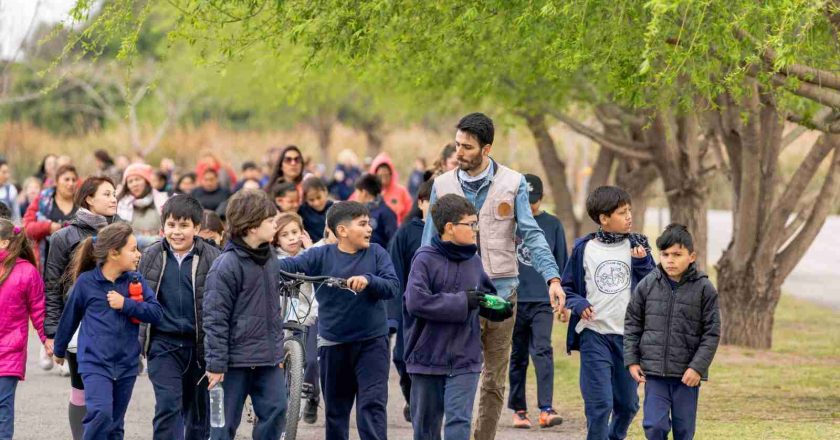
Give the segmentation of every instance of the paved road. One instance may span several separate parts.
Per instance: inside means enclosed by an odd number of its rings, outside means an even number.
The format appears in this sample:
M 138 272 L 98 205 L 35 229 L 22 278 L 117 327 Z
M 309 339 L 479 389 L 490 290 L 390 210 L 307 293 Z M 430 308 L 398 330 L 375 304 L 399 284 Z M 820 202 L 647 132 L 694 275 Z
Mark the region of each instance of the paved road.
M 837 275 L 840 271 L 840 220 L 840 216 L 831 216 L 827 220 L 817 238 L 783 285 L 784 291 L 791 295 L 840 309 L 840 285 L 837 281 Z M 718 260 L 729 243 L 732 233 L 732 212 L 712 210 L 708 214 L 709 233 L 708 252 L 708 263 L 713 264 Z M 662 230 L 668 223 L 668 210 L 662 210 L 661 215 L 662 223 L 660 228 L 660 213 L 658 209 L 650 208 L 646 214 L 647 230 Z
M 16 399 L 15 440 L 61 440 L 70 439 L 67 417 L 67 402 L 70 386 L 68 378 L 60 377 L 56 371 L 45 372 L 38 367 L 37 360 L 39 343 L 30 330 L 29 358 L 27 368 L 27 379 L 19 384 Z M 126 419 L 126 440 L 148 440 L 152 438 L 152 419 L 154 411 L 154 395 L 147 376 L 139 376 Z M 402 419 L 402 407 L 404 402 L 400 394 L 397 378 L 392 367 L 391 388 L 388 411 L 389 427 L 389 438 L 393 440 L 407 440 L 412 438 L 411 426 Z M 577 422 L 544 430 L 532 430 L 528 433 L 527 440 L 568 440 L 585 438 L 581 423 Z M 314 425 L 301 424 L 298 440 L 319 440 L 324 438 L 323 410 L 319 412 L 319 421 Z M 521 439 L 524 432 L 502 427 L 496 438 L 500 440 Z M 236 439 L 250 439 L 250 426 L 243 425 Z M 354 421 L 351 425 L 351 439 L 358 439 Z M 507 423 L 509 415 L 506 411 L 503 420 Z
M 67 423 L 67 397 L 69 393 L 69 381 L 54 372 L 44 372 L 37 367 L 36 358 L 38 351 L 37 341 L 30 337 L 30 356 L 28 366 L 28 379 L 19 385 L 17 396 L 16 439 L 25 440 L 62 440 L 70 438 Z M 791 294 L 840 309 L 840 284 L 836 280 L 840 242 L 840 217 L 830 217 L 817 240 L 786 282 L 783 288 Z M 138 380 L 126 421 L 127 440 L 151 440 L 151 422 L 155 400 L 147 376 L 141 376 Z M 544 430 L 533 430 L 527 434 L 505 427 L 509 420 L 509 413 L 505 412 L 497 439 L 510 440 L 526 438 L 530 440 L 562 440 L 583 438 L 582 414 L 573 415 L 574 419 L 560 427 Z M 715 262 L 728 243 L 731 232 L 731 214 L 723 211 L 713 211 L 709 213 L 710 237 L 709 248 L 710 262 Z M 399 394 L 396 379 L 392 369 L 389 406 L 389 438 L 397 440 L 411 439 L 410 425 L 401 418 L 403 399 Z M 323 417 L 313 426 L 301 424 L 300 440 L 315 440 L 324 438 Z M 659 228 L 659 213 L 651 209 L 648 213 L 648 225 Z M 667 213 L 663 213 L 663 222 L 667 224 Z M 250 439 L 249 433 L 237 438 Z M 350 438 L 357 439 L 358 435 L 353 431 Z

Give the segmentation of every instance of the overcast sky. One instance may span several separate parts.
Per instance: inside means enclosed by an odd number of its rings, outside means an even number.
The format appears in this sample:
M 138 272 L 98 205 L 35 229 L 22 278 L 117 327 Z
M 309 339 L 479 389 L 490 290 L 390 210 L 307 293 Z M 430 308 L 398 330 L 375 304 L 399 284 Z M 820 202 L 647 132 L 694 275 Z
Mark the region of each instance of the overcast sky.
M 28 31 L 34 32 L 39 22 L 56 23 L 65 19 L 69 10 L 75 5 L 76 0 L 0 0 L 0 58 L 8 59 L 14 56 L 22 41 L 26 36 Z

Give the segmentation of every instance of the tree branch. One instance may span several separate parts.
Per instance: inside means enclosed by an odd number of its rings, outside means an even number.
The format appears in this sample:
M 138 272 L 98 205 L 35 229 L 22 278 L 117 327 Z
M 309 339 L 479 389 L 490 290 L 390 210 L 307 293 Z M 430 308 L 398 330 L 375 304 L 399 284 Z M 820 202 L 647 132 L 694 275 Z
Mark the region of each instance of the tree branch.
M 836 91 L 840 91 L 840 75 L 824 70 L 801 64 L 792 63 L 781 68 L 780 71 L 786 75 L 793 76 L 800 80 L 820 87 L 824 87 L 832 89 Z M 735 32 L 738 37 L 743 40 L 748 40 L 758 48 L 762 48 L 763 44 L 756 38 L 741 28 L 736 28 Z M 763 47 L 762 58 L 771 66 L 775 64 L 777 60 L 777 54 L 770 46 Z
M 647 151 L 650 148 L 645 143 L 617 139 L 610 137 L 591 128 L 560 112 L 555 111 L 551 111 L 550 114 L 576 132 L 589 138 L 603 147 L 607 148 L 624 157 L 645 161 L 649 161 L 654 159 L 653 155 Z
M 826 176 L 813 210 L 799 233 L 793 238 L 788 246 L 778 254 L 775 260 L 777 267 L 777 275 L 783 279 L 787 277 L 804 255 L 818 234 L 835 203 L 837 196 L 840 191 L 840 136 L 834 135 L 823 135 L 830 138 L 825 142 L 833 146 L 833 163 Z
M 787 76 L 783 74 L 777 73 L 772 75 L 771 79 L 772 83 L 798 96 L 812 100 L 816 102 L 830 107 L 836 109 L 840 109 L 840 92 L 802 81 L 794 88 L 788 87 L 787 82 Z
M 786 115 L 786 119 L 791 122 L 795 123 L 807 129 L 817 130 L 826 133 L 835 134 L 840 133 L 840 111 L 833 111 L 829 108 L 824 108 L 813 118 L 809 119 L 794 113 L 789 113 Z

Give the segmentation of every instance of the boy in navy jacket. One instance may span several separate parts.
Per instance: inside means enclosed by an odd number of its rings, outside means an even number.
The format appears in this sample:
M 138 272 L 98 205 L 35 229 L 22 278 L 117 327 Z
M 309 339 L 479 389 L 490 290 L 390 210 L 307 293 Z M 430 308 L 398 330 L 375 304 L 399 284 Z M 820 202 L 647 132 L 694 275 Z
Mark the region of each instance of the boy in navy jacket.
M 442 423 L 445 415 L 444 437 L 448 440 L 469 440 L 473 406 L 483 361 L 479 315 L 495 321 L 507 319 L 514 313 L 510 307 L 500 315 L 482 307 L 484 295 L 497 293 L 494 285 L 483 269 L 476 242 L 478 220 L 474 206 L 463 197 L 449 193 L 438 199 L 431 209 L 437 232 L 430 245 L 419 248 L 412 264 L 404 300 L 405 352 L 406 367 L 412 378 L 411 409 L 415 439 L 440 439 Z
M 411 422 L 410 409 L 409 410 L 411 382 L 410 376 L 406 370 L 404 359 L 404 338 L 402 313 L 403 301 L 403 292 L 405 292 L 412 260 L 416 252 L 420 248 L 426 216 L 430 206 L 429 200 L 434 180 L 430 179 L 420 184 L 417 195 L 417 208 L 420 212 L 420 216 L 407 219 L 390 242 L 388 250 L 394 264 L 395 273 L 400 281 L 400 289 L 397 297 L 387 302 L 387 312 L 389 328 L 397 333 L 393 353 L 393 363 L 400 377 L 400 387 L 406 403 L 403 409 L 403 414 L 406 421 Z
M 656 242 L 660 255 L 660 265 L 639 283 L 633 293 L 625 318 L 624 357 L 631 376 L 639 383 L 645 385 L 645 393 L 643 427 L 647 438 L 653 440 L 666 440 L 673 427 L 673 440 L 689 440 L 694 438 L 700 382 L 708 379 L 708 371 L 719 343 L 721 326 L 717 291 L 707 275 L 695 267 L 696 256 L 692 236 L 684 225 L 670 224 Z
M 347 279 L 348 288 L 322 286 L 314 293 L 319 304 L 318 341 L 321 384 L 325 404 L 326 440 L 345 440 L 349 438 L 349 417 L 355 400 L 357 407 L 357 426 L 361 439 L 387 439 L 386 407 L 388 390 L 389 354 L 385 301 L 394 297 L 400 288 L 389 254 L 380 246 L 371 242 L 372 229 L 367 208 L 358 202 L 338 202 L 330 209 L 327 221 L 329 229 L 335 233 L 339 243 L 310 249 L 302 255 L 277 261 L 283 270 L 317 276 L 323 275 Z
M 206 440 L 209 436 L 209 397 L 206 385 L 198 383 L 204 374 L 204 332 L 202 328 L 202 308 L 207 275 L 220 250 L 213 244 L 198 237 L 203 212 L 201 204 L 192 196 L 181 194 L 172 197 L 163 205 L 162 214 L 164 239 L 152 244 L 146 248 L 139 269 L 163 307 L 163 316 L 158 326 L 141 325 L 141 342 L 148 361 L 148 373 L 155 392 L 154 440 L 182 439 L 193 440 Z
M 277 258 L 270 245 L 277 231 L 277 208 L 264 191 L 244 189 L 234 195 L 226 206 L 230 239 L 221 254 L 214 262 L 207 276 L 205 297 L 203 303 L 205 358 L 209 390 L 221 382 L 224 388 L 224 428 L 211 428 L 211 440 L 232 440 L 236 435 L 246 397 L 250 395 L 257 420 L 253 429 L 253 439 L 258 440 L 280 440 L 285 424 L 286 400 L 284 371 L 279 367 L 283 359 L 283 320 L 279 295 L 277 291 L 278 273 Z
M 388 206 L 383 200 L 381 196 L 382 186 L 378 176 L 371 174 L 364 174 L 356 183 L 355 200 L 365 205 L 369 211 L 369 217 L 370 225 L 373 230 L 371 238 L 371 242 L 378 244 L 383 247 L 386 247 L 393 236 L 396 232 L 398 225 L 397 216 Z
M 653 270 L 654 264 L 646 236 L 632 232 L 631 198 L 627 192 L 618 187 L 603 186 L 596 189 L 588 196 L 586 204 L 588 216 L 599 225 L 599 231 L 577 240 L 562 277 L 562 284 L 566 294 L 566 308 L 572 311 L 567 338 L 567 353 L 577 349 L 581 352 L 580 384 L 585 406 L 588 440 L 623 439 L 639 407 L 636 383 L 624 367 L 623 346 L 624 318 L 632 291 L 640 280 Z

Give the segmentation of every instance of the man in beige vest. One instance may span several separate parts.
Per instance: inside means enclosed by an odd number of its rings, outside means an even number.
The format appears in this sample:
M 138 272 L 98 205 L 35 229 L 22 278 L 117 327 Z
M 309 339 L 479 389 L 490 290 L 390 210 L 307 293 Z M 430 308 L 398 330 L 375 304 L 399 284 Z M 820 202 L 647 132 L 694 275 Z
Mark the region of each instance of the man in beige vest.
M 493 121 L 482 113 L 473 113 L 462 118 L 458 123 L 455 139 L 458 167 L 435 178 L 430 204 L 443 195 L 454 193 L 465 197 L 474 205 L 479 214 L 478 245 L 484 269 L 493 281 L 499 295 L 515 304 L 518 284 L 518 261 L 516 255 L 516 230 L 520 231 L 532 257 L 533 265 L 549 284 L 549 297 L 556 312 L 561 313 L 565 302 L 565 295 L 560 284 L 560 271 L 541 230 L 531 212 L 528 196 L 527 182 L 521 174 L 495 162 L 490 156 L 494 135 Z M 482 342 L 484 354 L 484 364 L 479 402 L 479 413 L 475 429 L 475 440 L 493 440 L 502 409 L 515 317 L 496 324 L 481 317 Z M 425 224 L 422 245 L 428 245 L 436 232 L 430 217 Z

